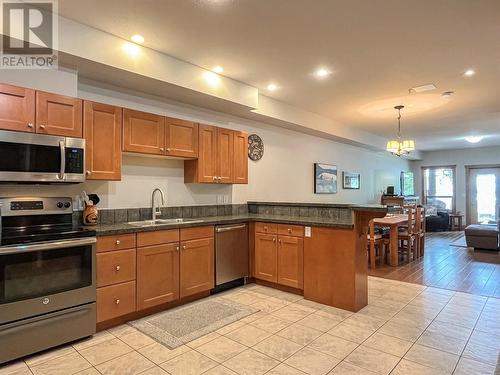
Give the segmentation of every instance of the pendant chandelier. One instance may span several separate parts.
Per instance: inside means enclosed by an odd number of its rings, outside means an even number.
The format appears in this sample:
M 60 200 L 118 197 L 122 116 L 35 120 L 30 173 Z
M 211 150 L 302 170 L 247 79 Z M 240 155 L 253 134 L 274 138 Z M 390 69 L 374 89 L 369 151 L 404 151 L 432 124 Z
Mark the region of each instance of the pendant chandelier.
M 398 112 L 398 128 L 397 139 L 389 140 L 387 143 L 386 150 L 396 156 L 401 157 L 402 155 L 406 155 L 415 150 L 415 140 L 402 140 L 401 135 L 401 111 L 404 107 L 403 105 L 399 105 L 394 107 Z

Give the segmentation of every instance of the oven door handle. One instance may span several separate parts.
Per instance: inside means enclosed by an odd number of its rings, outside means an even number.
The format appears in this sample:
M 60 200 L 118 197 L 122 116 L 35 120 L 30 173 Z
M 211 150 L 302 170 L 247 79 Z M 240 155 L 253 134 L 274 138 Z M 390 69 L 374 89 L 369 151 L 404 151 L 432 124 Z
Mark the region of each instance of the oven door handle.
M 33 244 L 6 246 L 0 247 L 0 255 L 14 254 L 32 252 L 37 251 L 56 250 L 54 249 L 68 248 L 82 246 L 92 245 L 96 243 L 96 237 L 90 237 L 88 238 L 75 239 L 69 240 L 57 241 L 45 242 Z
M 59 140 L 60 152 L 60 171 L 59 178 L 64 180 L 66 162 L 65 157 L 65 141 L 61 140 L 60 142 Z

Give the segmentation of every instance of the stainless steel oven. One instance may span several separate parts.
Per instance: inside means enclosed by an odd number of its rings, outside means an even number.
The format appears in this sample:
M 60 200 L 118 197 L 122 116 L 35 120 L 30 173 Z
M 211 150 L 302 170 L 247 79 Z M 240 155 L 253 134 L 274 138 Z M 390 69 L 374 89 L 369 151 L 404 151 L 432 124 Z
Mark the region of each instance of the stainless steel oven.
M 25 197 L 21 198 L 0 198 L 2 209 L 2 224 L 0 252 L 0 363 L 94 334 L 96 329 L 96 242 L 95 231 L 85 229 L 73 224 L 71 198 L 46 198 Z
M 85 181 L 85 139 L 8 131 L 0 131 L 0 182 L 30 183 L 34 182 L 47 183 L 76 183 Z

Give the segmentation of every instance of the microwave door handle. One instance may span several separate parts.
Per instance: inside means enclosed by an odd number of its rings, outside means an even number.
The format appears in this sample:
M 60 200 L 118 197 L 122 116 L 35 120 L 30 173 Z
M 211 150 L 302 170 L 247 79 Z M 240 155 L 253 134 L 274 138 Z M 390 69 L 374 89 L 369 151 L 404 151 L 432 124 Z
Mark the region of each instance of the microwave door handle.
M 60 142 L 59 140 L 60 152 L 60 161 L 61 159 L 60 166 L 60 172 L 59 177 L 60 179 L 64 179 L 65 171 L 66 160 L 65 159 L 65 141 L 61 140 Z

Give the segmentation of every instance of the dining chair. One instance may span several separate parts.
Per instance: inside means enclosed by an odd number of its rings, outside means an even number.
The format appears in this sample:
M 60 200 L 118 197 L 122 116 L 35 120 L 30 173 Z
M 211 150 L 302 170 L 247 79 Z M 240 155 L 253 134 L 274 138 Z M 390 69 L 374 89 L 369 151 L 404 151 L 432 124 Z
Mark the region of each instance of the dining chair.
M 386 246 L 390 242 L 384 238 L 381 234 L 375 232 L 375 228 L 374 221 L 370 219 L 369 226 L 369 230 L 367 235 L 368 245 L 368 260 L 369 264 L 372 269 L 376 268 L 376 261 L 380 259 L 384 259 Z
M 416 205 L 405 205 L 404 210 L 408 218 L 406 226 L 401 226 L 398 234 L 399 250 L 404 259 L 405 253 L 409 262 L 415 259 L 417 254 L 416 247 L 416 235 L 417 231 L 416 222 L 416 212 L 417 208 Z
M 425 211 L 425 207 L 420 207 L 420 206 L 416 208 L 416 235 L 415 233 L 416 241 L 416 247 L 417 259 L 424 255 L 425 247 L 426 220 Z

